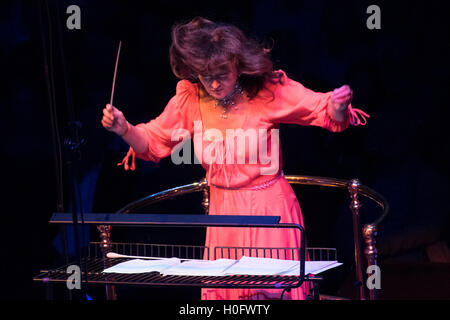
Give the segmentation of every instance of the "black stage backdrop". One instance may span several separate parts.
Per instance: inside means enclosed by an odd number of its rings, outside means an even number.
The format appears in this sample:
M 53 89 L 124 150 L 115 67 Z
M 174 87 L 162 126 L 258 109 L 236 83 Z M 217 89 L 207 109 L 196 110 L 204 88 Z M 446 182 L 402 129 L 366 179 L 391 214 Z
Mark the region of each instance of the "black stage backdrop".
M 74 202 L 85 212 L 113 212 L 130 202 L 152 193 L 198 180 L 205 176 L 201 165 L 174 165 L 168 157 L 157 164 L 137 160 L 136 172 L 127 172 L 116 166 L 128 149 L 122 140 L 103 129 L 100 123 L 102 109 L 109 101 L 115 60 L 119 39 L 122 44 L 114 102 L 132 124 L 150 120 L 158 115 L 175 92 L 177 80 L 171 73 L 168 56 L 171 26 L 176 22 L 200 16 L 237 25 L 250 35 L 262 41 L 273 41 L 274 68 L 285 70 L 289 76 L 316 91 L 328 91 L 347 83 L 354 89 L 353 105 L 371 115 L 367 126 L 350 128 L 344 132 L 335 134 L 319 128 L 284 125 L 280 130 L 285 174 L 326 176 L 346 179 L 357 178 L 386 197 L 391 208 L 388 218 L 380 227 L 378 242 L 382 272 L 383 299 L 450 298 L 447 273 L 450 260 L 448 245 L 449 146 L 448 105 L 448 63 L 449 51 L 448 14 L 442 1 L 271 1 L 89 1 L 73 0 L 24 1 L 1 1 L 0 22 L 2 83 L 0 87 L 2 181 L 3 185 L 1 234 L 2 276 L 1 297 L 5 299 L 45 299 L 44 289 L 31 279 L 41 269 L 62 263 L 61 230 L 48 224 L 52 213 L 58 211 L 72 212 L 72 204 L 67 155 L 56 147 L 75 131 L 85 142 L 77 155 L 76 169 L 80 197 Z M 308 245 L 336 247 L 345 266 L 330 273 L 322 288 L 325 294 L 354 297 L 353 278 L 353 244 L 349 198 L 346 193 L 315 187 L 295 187 L 306 222 Z M 204 232 L 180 231 L 171 233 L 145 230 L 134 231 L 113 229 L 113 240 L 202 244 Z M 201 213 L 200 194 L 175 199 L 147 209 L 142 212 L 179 213 Z M 122 295 L 131 299 L 156 297 L 161 298 L 200 299 L 198 290 L 173 290 L 139 293 L 127 290 Z M 381 30 L 369 30 L 366 25 L 368 17 L 367 6 L 377 4 L 381 10 Z M 71 14 L 65 11 L 71 4 L 81 8 L 81 29 L 68 30 L 66 23 Z M 364 202 L 362 222 L 374 220 L 380 213 L 374 205 Z M 96 231 L 85 227 L 79 236 L 86 241 L 99 239 Z M 88 292 L 93 299 L 103 299 L 102 292 L 90 287 Z M 73 258 L 73 233 L 68 231 L 69 255 Z M 49 90 L 46 72 L 50 77 L 54 91 Z M 67 298 L 63 290 L 57 298 Z

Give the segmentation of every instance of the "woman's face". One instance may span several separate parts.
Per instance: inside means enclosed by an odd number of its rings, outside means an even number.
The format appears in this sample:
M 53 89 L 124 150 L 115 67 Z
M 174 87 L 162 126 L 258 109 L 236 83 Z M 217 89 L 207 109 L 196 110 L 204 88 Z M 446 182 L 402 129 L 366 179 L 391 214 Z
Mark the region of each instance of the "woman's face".
M 209 95 L 216 99 L 221 99 L 225 97 L 232 92 L 236 83 L 238 76 L 236 68 L 229 65 L 228 67 L 215 70 L 210 73 L 206 74 L 202 74 L 198 75 L 198 77 L 203 86 Z

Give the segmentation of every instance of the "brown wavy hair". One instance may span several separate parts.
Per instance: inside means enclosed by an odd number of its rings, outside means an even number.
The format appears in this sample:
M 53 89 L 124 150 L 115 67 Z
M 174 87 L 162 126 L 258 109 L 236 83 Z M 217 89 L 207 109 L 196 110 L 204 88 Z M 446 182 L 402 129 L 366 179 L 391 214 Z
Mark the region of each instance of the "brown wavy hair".
M 247 37 L 238 27 L 228 24 L 216 23 L 201 17 L 197 17 L 189 22 L 175 24 L 172 28 L 172 41 L 169 52 L 171 68 L 176 78 L 189 80 L 194 83 L 199 83 L 198 74 L 207 74 L 214 70 L 229 67 L 230 63 L 234 64 L 238 73 L 240 83 L 250 99 L 254 98 L 263 87 L 268 79 L 271 83 L 281 82 L 281 73 L 273 72 L 273 65 L 270 53 L 270 49 L 265 47 L 254 39 Z

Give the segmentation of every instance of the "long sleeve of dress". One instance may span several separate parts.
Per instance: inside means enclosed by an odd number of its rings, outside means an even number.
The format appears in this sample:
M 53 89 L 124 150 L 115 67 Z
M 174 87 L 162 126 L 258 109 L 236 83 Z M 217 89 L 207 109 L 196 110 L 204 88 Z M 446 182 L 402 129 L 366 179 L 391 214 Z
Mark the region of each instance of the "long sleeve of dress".
M 144 129 L 146 139 L 148 143 L 148 150 L 144 153 L 136 153 L 131 146 L 128 153 L 119 165 L 124 165 L 125 170 L 135 170 L 134 159 L 136 157 L 144 160 L 158 162 L 163 158 L 170 155 L 174 146 L 188 136 L 192 136 L 193 128 L 193 120 L 195 109 L 191 106 L 196 96 L 195 92 L 196 88 L 193 84 L 186 80 L 178 81 L 176 91 L 176 95 L 171 98 L 162 113 L 157 117 L 149 122 L 136 125 L 136 127 Z M 129 167 L 128 162 L 130 157 L 132 157 L 131 167 Z
M 363 116 L 364 123 L 360 121 L 357 115 L 369 116 L 360 110 L 353 108 L 350 103 L 348 109 L 348 113 L 342 122 L 335 121 L 328 113 L 328 106 L 331 102 L 331 91 L 325 93 L 315 92 L 305 87 L 300 83 L 288 78 L 284 72 L 280 70 L 282 74 L 281 80 L 279 84 L 268 86 L 273 93 L 272 101 L 267 103 L 266 116 L 268 121 L 274 123 L 290 123 L 308 126 L 318 126 L 334 132 L 338 132 L 347 128 L 350 124 L 354 125 L 365 124 L 365 120 Z

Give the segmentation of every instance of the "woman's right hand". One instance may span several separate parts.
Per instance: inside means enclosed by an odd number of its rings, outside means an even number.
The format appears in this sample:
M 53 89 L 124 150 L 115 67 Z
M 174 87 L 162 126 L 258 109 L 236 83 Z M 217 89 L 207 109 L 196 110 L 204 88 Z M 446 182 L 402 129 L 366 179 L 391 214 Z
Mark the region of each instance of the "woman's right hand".
M 103 110 L 103 117 L 101 121 L 103 127 L 107 130 L 115 133 L 120 136 L 124 136 L 128 131 L 128 123 L 124 116 L 122 112 L 113 106 L 108 103 Z

